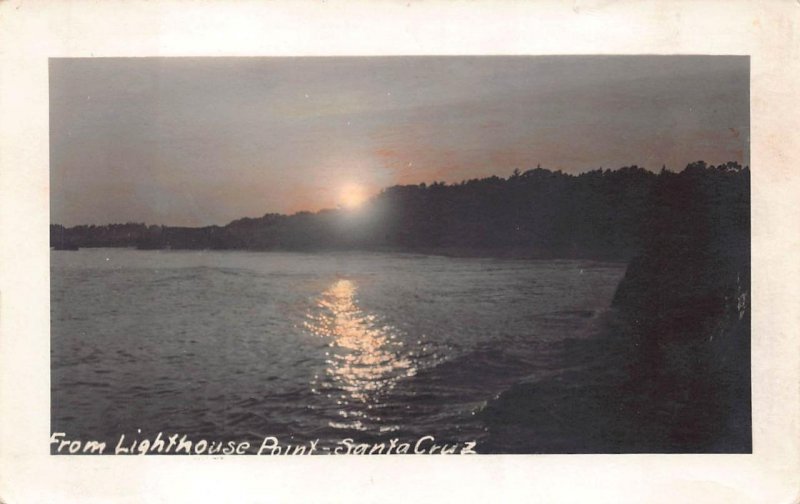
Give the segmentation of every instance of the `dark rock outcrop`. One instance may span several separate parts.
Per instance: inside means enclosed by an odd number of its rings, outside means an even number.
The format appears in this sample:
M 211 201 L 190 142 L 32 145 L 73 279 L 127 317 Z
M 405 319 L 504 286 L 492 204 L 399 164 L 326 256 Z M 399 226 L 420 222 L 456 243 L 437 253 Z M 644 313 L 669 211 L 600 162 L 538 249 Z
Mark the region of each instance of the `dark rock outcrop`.
M 583 345 L 597 354 L 597 361 L 553 378 L 515 386 L 487 406 L 481 414 L 490 431 L 485 452 L 596 453 L 640 452 L 661 453 L 749 453 L 751 449 L 750 332 L 750 202 L 749 171 L 733 163 L 715 168 L 697 162 L 678 174 L 661 172 L 650 195 L 641 232 L 643 249 L 630 263 L 617 290 L 605 329 Z M 575 358 L 566 352 L 565 367 Z

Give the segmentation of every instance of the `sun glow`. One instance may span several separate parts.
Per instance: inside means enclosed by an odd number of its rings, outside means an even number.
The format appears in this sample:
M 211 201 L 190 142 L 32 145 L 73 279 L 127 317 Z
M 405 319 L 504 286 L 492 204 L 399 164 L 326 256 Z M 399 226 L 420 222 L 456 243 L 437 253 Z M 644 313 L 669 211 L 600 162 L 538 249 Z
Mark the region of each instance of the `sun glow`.
M 343 207 L 354 209 L 360 207 L 367 199 L 367 190 L 362 186 L 355 183 L 351 183 L 342 187 L 340 194 L 340 202 Z

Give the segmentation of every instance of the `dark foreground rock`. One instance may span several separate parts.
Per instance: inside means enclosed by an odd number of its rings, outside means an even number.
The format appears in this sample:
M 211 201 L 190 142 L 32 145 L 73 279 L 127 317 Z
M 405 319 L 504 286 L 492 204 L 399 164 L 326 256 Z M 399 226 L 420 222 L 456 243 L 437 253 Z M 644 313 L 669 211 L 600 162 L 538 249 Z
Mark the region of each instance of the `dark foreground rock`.
M 751 451 L 750 334 L 750 254 L 749 171 L 731 167 L 709 168 L 697 163 L 680 174 L 662 173 L 652 192 L 643 237 L 644 251 L 631 262 L 615 296 L 612 314 L 603 330 L 590 340 L 577 343 L 577 351 L 564 354 L 565 368 L 577 368 L 546 380 L 516 385 L 487 406 L 481 415 L 490 430 L 484 451 L 532 453 L 614 453 L 637 452 L 662 453 L 746 453 Z M 595 361 L 581 364 L 579 356 L 596 355 Z

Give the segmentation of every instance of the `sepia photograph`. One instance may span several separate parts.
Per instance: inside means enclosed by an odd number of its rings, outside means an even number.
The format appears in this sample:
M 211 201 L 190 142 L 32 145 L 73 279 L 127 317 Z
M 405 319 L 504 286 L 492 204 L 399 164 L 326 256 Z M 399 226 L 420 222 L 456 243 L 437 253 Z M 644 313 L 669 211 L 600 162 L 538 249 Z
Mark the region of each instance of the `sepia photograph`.
M 749 56 L 675 55 L 495 56 L 225 57 L 49 58 L 50 453 L 56 455 L 302 455 L 752 453 L 751 348 L 750 65 Z
M 573 0 L 508 1 L 146 0 L 0 0 L 0 503 L 184 503 L 213 502 L 326 503 L 478 503 L 729 504 L 796 503 L 800 494 L 800 303 L 800 206 L 800 150 L 798 4 L 777 0 L 712 2 Z

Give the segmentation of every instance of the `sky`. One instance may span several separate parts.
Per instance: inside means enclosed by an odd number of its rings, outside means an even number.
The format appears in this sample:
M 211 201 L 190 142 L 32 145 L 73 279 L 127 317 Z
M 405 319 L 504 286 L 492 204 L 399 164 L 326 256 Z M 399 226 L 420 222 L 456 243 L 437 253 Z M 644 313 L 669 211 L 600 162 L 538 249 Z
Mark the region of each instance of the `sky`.
M 730 56 L 598 56 L 484 57 L 220 58 L 75 58 L 50 60 L 50 122 L 51 222 L 67 225 L 130 222 L 184 226 L 223 225 L 237 218 L 339 207 L 395 184 L 448 183 L 540 167 L 572 173 L 634 165 L 679 171 L 692 161 L 749 163 L 749 58 Z

